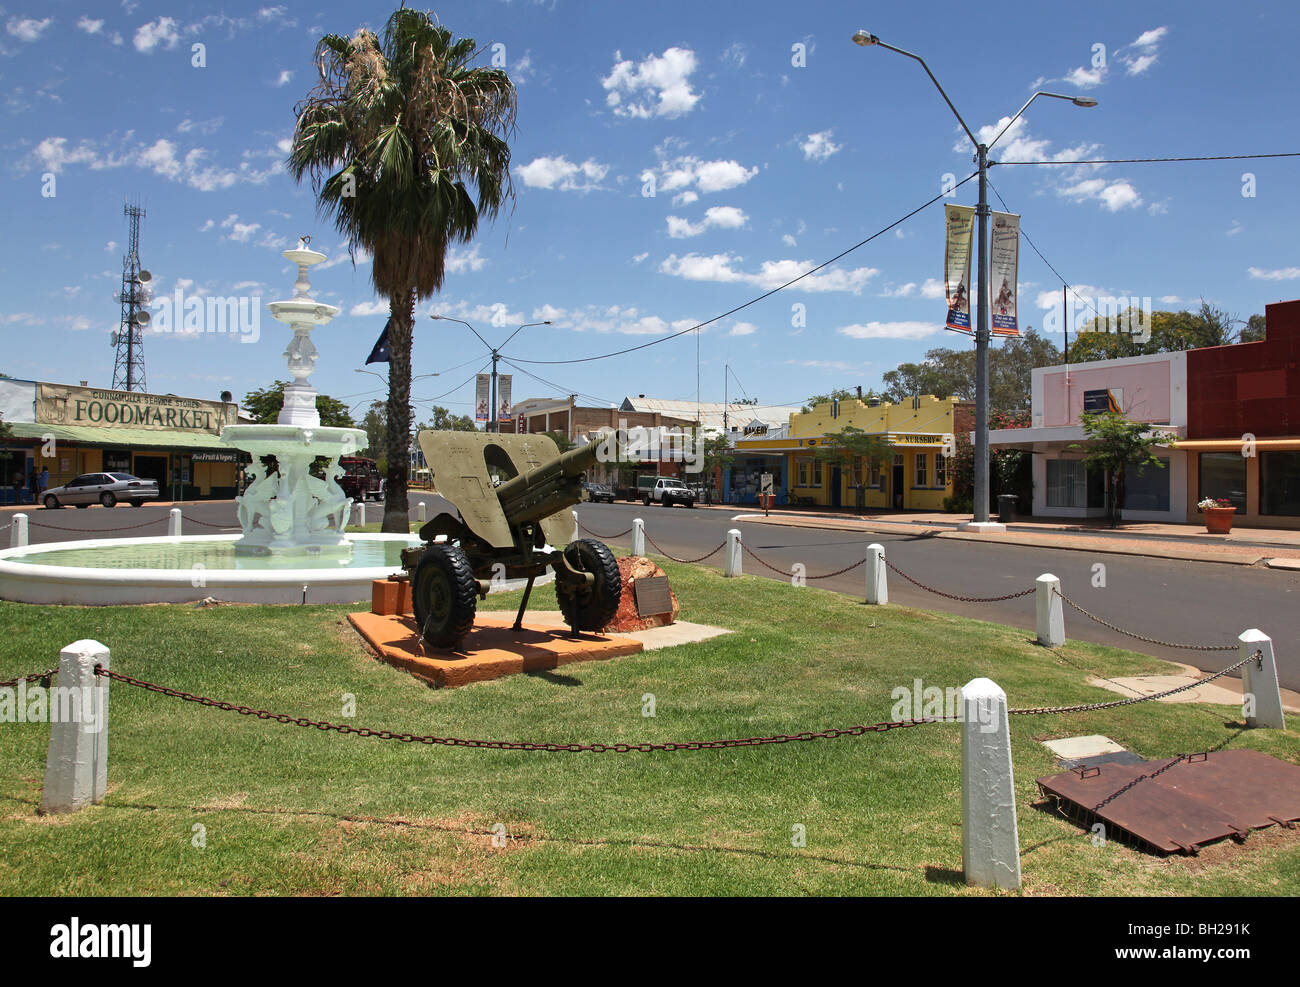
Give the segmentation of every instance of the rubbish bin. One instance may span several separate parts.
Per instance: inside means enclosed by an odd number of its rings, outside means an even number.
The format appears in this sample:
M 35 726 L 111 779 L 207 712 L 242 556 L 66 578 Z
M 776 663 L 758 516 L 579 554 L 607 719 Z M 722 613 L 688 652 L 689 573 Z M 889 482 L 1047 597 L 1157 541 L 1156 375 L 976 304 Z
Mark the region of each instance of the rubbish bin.
M 1015 520 L 1015 515 L 1017 496 L 1015 495 L 999 494 L 997 500 L 999 521 L 1003 523 L 1008 523 Z

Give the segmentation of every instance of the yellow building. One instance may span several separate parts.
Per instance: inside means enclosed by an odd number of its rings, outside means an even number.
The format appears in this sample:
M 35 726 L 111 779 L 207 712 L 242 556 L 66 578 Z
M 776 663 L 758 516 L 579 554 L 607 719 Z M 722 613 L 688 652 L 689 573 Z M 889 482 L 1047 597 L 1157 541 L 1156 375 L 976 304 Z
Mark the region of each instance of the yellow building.
M 943 450 L 952 451 L 956 434 L 973 430 L 973 403 L 924 395 L 896 404 L 850 399 L 819 404 L 805 413 L 792 414 L 784 437 L 737 439 L 734 470 L 771 472 L 777 494 L 785 493 L 788 503 L 851 508 L 857 506 L 857 486 L 865 484 L 865 508 L 942 511 L 944 499 L 953 493 L 950 461 Z M 849 425 L 869 434 L 886 436 L 893 449 L 892 462 L 870 466 L 860 458 L 848 466 L 828 463 L 817 455 L 818 451 L 834 445 L 833 435 Z

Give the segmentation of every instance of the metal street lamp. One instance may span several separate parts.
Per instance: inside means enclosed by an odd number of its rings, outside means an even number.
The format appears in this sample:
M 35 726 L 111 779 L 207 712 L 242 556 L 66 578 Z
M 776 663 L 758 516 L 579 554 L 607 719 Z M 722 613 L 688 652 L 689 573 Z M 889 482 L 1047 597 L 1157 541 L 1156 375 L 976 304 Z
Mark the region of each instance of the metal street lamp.
M 878 46 L 918 61 L 940 93 L 975 148 L 978 167 L 978 202 L 976 212 L 978 218 L 977 269 L 977 322 L 975 331 L 976 353 L 976 427 L 973 524 L 980 525 L 989 524 L 989 475 L 990 469 L 988 425 L 989 413 L 989 346 L 991 335 L 989 324 L 988 289 L 988 221 L 991 211 L 987 197 L 988 152 L 1037 97 L 1042 96 L 1066 100 L 1079 107 L 1095 107 L 1098 101 L 1089 97 L 1065 95 L 1040 91 L 1035 92 L 988 144 L 982 143 L 970 129 L 924 60 L 918 55 L 885 43 L 876 36 L 864 30 L 859 30 L 851 37 L 854 43 L 863 47 Z
M 499 410 L 497 402 L 498 362 L 500 358 L 500 351 L 524 328 L 535 326 L 553 324 L 550 320 L 520 325 L 500 346 L 494 347 L 468 322 L 438 314 L 431 314 L 431 319 L 456 322 L 465 326 L 491 351 L 492 364 L 491 379 L 491 402 L 489 416 L 485 431 L 500 432 Z

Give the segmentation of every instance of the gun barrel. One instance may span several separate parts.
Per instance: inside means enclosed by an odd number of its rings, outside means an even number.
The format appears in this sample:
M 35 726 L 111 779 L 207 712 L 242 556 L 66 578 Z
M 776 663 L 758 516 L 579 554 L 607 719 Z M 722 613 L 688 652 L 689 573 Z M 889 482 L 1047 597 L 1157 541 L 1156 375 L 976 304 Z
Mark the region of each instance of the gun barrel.
M 592 441 L 586 445 L 562 454 L 532 472 L 521 474 L 502 484 L 496 491 L 509 524 L 516 524 L 539 519 L 579 502 L 581 490 L 579 477 L 597 460 L 599 444 Z

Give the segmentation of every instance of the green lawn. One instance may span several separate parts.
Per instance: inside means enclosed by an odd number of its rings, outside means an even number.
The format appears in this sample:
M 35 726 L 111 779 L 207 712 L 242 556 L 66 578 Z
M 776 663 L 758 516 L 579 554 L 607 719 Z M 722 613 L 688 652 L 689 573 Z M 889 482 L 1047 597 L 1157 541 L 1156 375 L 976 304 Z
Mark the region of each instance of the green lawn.
M 109 794 L 106 803 L 70 816 L 38 817 L 48 726 L 0 723 L 0 894 L 986 894 L 961 884 L 959 726 L 944 723 L 847 739 L 728 750 L 642 754 L 545 754 L 408 745 L 320 732 L 200 707 L 114 683 L 111 704 Z M 1013 707 L 1095 701 L 1113 696 L 1084 684 L 1085 673 L 1132 674 L 1168 668 L 1153 659 L 1074 642 L 1056 653 L 1035 646 L 1024 631 L 901 607 L 870 608 L 852 599 L 756 577 L 725 580 L 713 569 L 664 563 L 689 619 L 726 625 L 736 633 L 701 644 L 438 692 L 368 656 L 344 618 L 349 607 L 53 608 L 0 603 L 0 679 L 51 666 L 61 645 L 89 636 L 112 646 L 115 670 L 187 691 L 291 714 L 341 722 L 345 692 L 356 696 L 355 725 L 473 738 L 573 742 L 693 740 L 818 730 L 890 719 L 892 689 L 920 677 L 926 685 L 956 686 L 984 674 L 1005 687 Z M 1094 848 L 1088 834 L 1035 803 L 1034 778 L 1056 772 L 1042 738 L 1099 732 L 1146 756 L 1246 745 L 1300 764 L 1300 739 L 1295 732 L 1244 731 L 1233 708 L 1148 703 L 1068 717 L 1015 717 L 1012 723 L 1025 894 L 1300 894 L 1300 833 L 1275 830 L 1207 849 L 1195 860 L 1152 856 L 1115 843 Z M 791 846 L 794 826 L 806 827 L 806 848 Z M 655 696 L 657 716 L 641 716 L 646 692 Z M 500 848 L 490 838 L 498 822 L 510 836 Z M 206 848 L 191 846 L 198 824 L 205 828 Z M 542 588 L 534 605 L 552 607 L 552 592 Z M 516 606 L 514 593 L 493 606 Z

